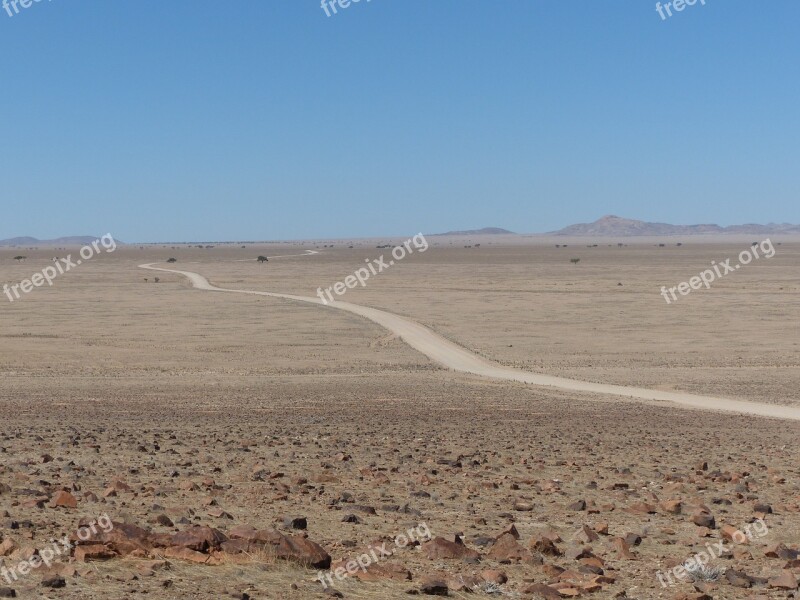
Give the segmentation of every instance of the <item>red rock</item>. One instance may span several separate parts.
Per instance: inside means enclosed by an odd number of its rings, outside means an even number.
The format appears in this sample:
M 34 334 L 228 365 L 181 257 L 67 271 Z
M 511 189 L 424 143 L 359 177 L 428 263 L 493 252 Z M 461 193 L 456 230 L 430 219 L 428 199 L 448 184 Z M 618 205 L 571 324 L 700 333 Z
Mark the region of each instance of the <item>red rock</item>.
M 11 538 L 5 538 L 0 545 L 0 556 L 8 556 L 18 549 L 17 545 Z
M 241 539 L 231 539 L 222 543 L 220 549 L 227 554 L 233 555 L 244 554 L 251 554 L 257 552 L 260 548 L 256 543 Z
M 708 511 L 703 509 L 699 509 L 692 514 L 692 520 L 694 524 L 700 527 L 704 527 L 714 529 L 716 524 L 714 516 Z
M 313 567 L 319 569 L 326 569 L 330 567 L 331 557 L 320 545 L 302 536 L 286 536 L 274 530 L 268 530 L 264 532 L 258 532 L 259 539 L 257 543 L 280 559 L 297 563 L 307 567 Z
M 776 558 L 791 561 L 797 560 L 800 553 L 798 550 L 788 548 L 783 544 L 779 543 L 769 546 L 765 551 L 765 556 L 769 558 Z
M 233 516 L 229 513 L 225 511 L 220 508 L 213 508 L 208 511 L 209 516 L 217 518 L 221 518 L 233 520 Z
M 643 502 L 641 503 L 637 503 L 632 505 L 627 508 L 628 512 L 635 514 L 656 514 L 656 507 L 648 503 Z
M 178 533 L 172 536 L 170 542 L 171 546 L 183 547 L 200 552 L 219 549 L 222 543 L 229 539 L 218 530 L 208 527 L 201 527 L 197 526 Z
M 720 534 L 723 539 L 738 544 L 748 544 L 748 539 L 746 535 L 735 527 L 726 523 L 720 529 Z
M 565 570 L 565 569 L 556 565 L 550 564 L 545 564 L 541 567 L 546 576 L 551 579 L 555 579 L 559 577 Z
M 198 552 L 185 547 L 170 547 L 165 549 L 163 553 L 166 558 L 168 558 L 190 562 L 197 564 L 207 564 L 211 562 L 212 556 Z
M 51 504 L 52 507 L 73 508 L 77 508 L 77 499 L 73 495 L 66 491 L 61 490 L 53 498 Z
M 516 500 L 513 505 L 513 509 L 517 511 L 524 512 L 529 512 L 534 510 L 534 504 L 530 502 L 526 502 L 521 500 Z
M 678 500 L 668 500 L 660 503 L 661 508 L 665 513 L 672 514 L 681 514 L 682 510 L 682 503 Z
M 561 556 L 562 552 L 558 548 L 550 539 L 543 537 L 537 538 L 535 537 L 530 540 L 530 547 L 541 554 L 549 556 Z
M 460 538 L 456 538 L 457 541 L 452 542 L 440 537 L 437 537 L 421 545 L 422 550 L 430 560 L 445 559 L 475 559 L 481 557 L 478 552 L 464 545 Z M 506 534 L 513 540 L 513 536 Z
M 526 587 L 522 590 L 524 594 L 531 594 L 540 596 L 545 600 L 559 600 L 563 597 L 560 592 L 552 587 L 540 583 L 536 583 Z
M 239 539 L 243 540 L 256 541 L 257 535 L 257 531 L 254 527 L 247 525 L 239 525 L 229 530 L 228 533 L 229 538 L 234 539 Z
M 632 560 L 636 559 L 636 555 L 631 552 L 628 543 L 622 538 L 618 537 L 613 539 L 613 545 L 616 550 L 621 557 L 627 559 Z
M 505 533 L 500 535 L 487 553 L 487 557 L 493 560 L 504 562 L 507 561 L 528 561 L 532 560 L 532 556 L 530 552 L 521 545 L 517 541 L 511 533 Z
M 778 576 L 769 580 L 769 587 L 772 588 L 790 590 L 798 590 L 798 581 L 795 575 L 791 571 L 785 570 Z
M 85 527 L 70 536 L 70 541 L 78 545 L 104 544 L 121 556 L 125 556 L 137 553 L 137 555 L 145 555 L 152 549 L 151 532 L 134 525 L 125 523 L 112 523 L 113 527 L 108 532 L 96 526 L 94 531 Z
M 735 587 L 746 588 L 750 588 L 753 581 L 751 577 L 742 572 L 737 571 L 733 569 L 727 569 L 725 573 L 725 578 L 729 584 Z
M 77 562 L 87 562 L 97 560 L 107 560 L 117 556 L 117 554 L 104 545 L 96 544 L 90 545 L 82 545 L 75 548 L 74 553 L 74 557 Z
M 44 508 L 45 503 L 47 502 L 47 498 L 31 498 L 21 503 L 22 508 L 35 508 L 39 509 Z
M 502 534 L 500 535 L 507 533 L 511 535 L 516 539 L 518 540 L 520 539 L 520 535 L 514 524 L 512 524 L 500 533 Z
M 572 537 L 577 540 L 583 543 L 591 543 L 599 539 L 599 535 L 592 529 L 586 525 L 583 525 L 581 529 Z
M 483 580 L 489 583 L 494 583 L 498 585 L 504 584 L 508 581 L 508 577 L 504 571 L 491 569 L 488 569 L 481 571 L 480 575 Z

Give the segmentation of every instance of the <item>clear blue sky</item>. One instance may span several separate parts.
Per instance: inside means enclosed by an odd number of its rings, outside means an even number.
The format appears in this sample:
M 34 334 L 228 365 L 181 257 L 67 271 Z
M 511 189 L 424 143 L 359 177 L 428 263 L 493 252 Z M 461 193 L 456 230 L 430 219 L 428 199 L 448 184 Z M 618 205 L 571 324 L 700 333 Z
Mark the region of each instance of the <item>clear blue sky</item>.
M 0 10 L 0 144 L 2 148 L 0 238 L 29 234 L 40 238 L 109 232 L 124 241 L 170 241 L 370 236 L 498 226 L 521 232 L 546 231 L 609 214 L 674 223 L 800 222 L 800 1 L 705 0 L 662 22 L 652 1 L 493 0 L 363 0 L 327 18 L 318 0 L 44 0 L 12 17 Z

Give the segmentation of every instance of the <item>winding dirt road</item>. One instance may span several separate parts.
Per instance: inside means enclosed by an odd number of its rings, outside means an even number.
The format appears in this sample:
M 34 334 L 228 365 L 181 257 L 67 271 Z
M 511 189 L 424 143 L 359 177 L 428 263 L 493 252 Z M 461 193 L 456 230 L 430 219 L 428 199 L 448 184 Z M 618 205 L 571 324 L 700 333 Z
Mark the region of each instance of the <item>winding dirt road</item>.
M 503 366 L 478 356 L 437 334 L 421 324 L 385 311 L 335 300 L 326 306 L 353 313 L 371 320 L 399 336 L 403 341 L 435 362 L 449 369 L 495 379 L 515 381 L 536 385 L 574 391 L 612 395 L 642 400 L 668 402 L 699 409 L 732 412 L 767 417 L 795 420 L 800 420 L 800 408 L 695 395 L 681 392 L 660 391 L 641 388 L 581 381 L 523 371 Z M 319 298 L 258 291 L 220 288 L 213 285 L 199 273 L 157 267 L 151 263 L 138 266 L 144 269 L 180 274 L 188 278 L 194 287 L 201 290 L 266 296 L 323 305 Z

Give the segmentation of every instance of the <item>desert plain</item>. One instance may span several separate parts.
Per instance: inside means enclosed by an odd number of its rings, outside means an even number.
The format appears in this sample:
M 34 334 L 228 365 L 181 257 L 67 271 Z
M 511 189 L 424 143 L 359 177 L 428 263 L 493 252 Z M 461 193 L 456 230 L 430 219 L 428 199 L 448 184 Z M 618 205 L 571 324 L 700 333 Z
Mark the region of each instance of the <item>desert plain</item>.
M 680 599 L 797 598 L 800 573 L 800 422 L 493 379 L 446 369 L 373 321 L 335 308 L 279 298 L 195 289 L 184 275 L 141 269 L 142 264 L 198 273 L 217 287 L 312 297 L 382 255 L 406 238 L 269 243 L 119 245 L 13 302 L 0 295 L 0 559 L 7 571 L 104 514 L 115 524 L 112 532 L 77 542 L 61 559 L 0 582 L 1 594 L 23 598 L 404 598 L 412 594 L 456 597 Z M 489 236 L 468 239 L 428 236 L 429 249 L 415 252 L 344 295 L 341 300 L 403 316 L 478 356 L 508 368 L 583 381 L 661 390 L 800 409 L 800 239 L 773 236 L 776 252 L 668 305 L 659 293 L 748 248 L 757 237 L 608 239 Z M 0 248 L 0 283 L 18 283 L 74 249 Z M 721 542 L 726 550 L 709 561 L 710 581 L 664 578 L 690 557 Z M 320 578 L 384 543 L 393 551 L 325 587 Z M 400 547 L 396 537 L 414 529 L 431 535 Z

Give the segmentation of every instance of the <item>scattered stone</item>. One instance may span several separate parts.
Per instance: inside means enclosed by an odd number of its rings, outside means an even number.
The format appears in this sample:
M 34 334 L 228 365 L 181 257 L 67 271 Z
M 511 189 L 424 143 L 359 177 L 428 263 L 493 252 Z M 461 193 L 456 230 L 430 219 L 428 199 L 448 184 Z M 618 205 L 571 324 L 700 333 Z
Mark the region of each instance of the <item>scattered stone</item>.
M 55 589 L 62 588 L 66 587 L 66 581 L 63 577 L 59 576 L 54 576 L 43 579 L 41 586 Z
M 464 545 L 460 537 L 456 536 L 452 542 L 440 537 L 436 537 L 429 541 L 422 544 L 422 551 L 430 560 L 449 559 L 475 559 L 480 558 L 480 554 L 476 551 Z
M 425 595 L 446 596 L 448 595 L 449 589 L 445 581 L 438 577 L 430 576 L 423 578 L 420 582 L 420 592 Z
M 307 530 L 307 517 L 286 517 L 283 521 L 284 527 L 288 529 L 301 530 Z
M 780 575 L 769 580 L 768 584 L 770 588 L 790 590 L 798 590 L 798 581 L 795 575 L 790 570 L 784 570 Z
M 53 498 L 51 504 L 53 508 L 59 507 L 64 508 L 70 508 L 72 509 L 77 508 L 77 499 L 73 495 L 66 491 L 61 490 Z
M 694 524 L 700 527 L 705 527 L 710 529 L 714 529 L 716 525 L 715 519 L 713 515 L 707 510 L 703 509 L 699 509 L 693 513 L 691 518 Z
M 104 545 L 98 544 L 93 544 L 91 545 L 84 545 L 76 547 L 74 551 L 74 557 L 77 562 L 87 562 L 91 561 L 108 560 L 118 555 Z

